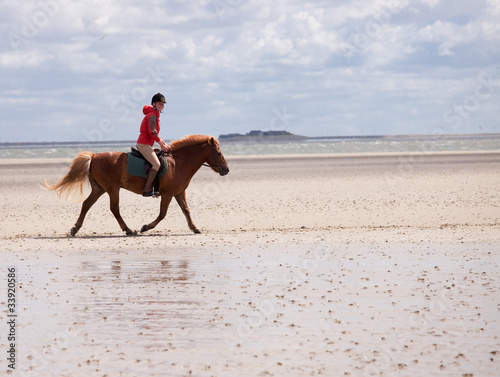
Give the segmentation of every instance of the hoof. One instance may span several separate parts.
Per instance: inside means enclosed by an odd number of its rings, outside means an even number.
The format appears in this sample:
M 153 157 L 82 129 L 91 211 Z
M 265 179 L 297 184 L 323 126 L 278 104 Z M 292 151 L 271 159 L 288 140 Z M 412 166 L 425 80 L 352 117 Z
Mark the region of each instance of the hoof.
M 75 227 L 71 228 L 70 234 L 71 236 L 75 236 L 77 233 L 79 229 Z
M 126 235 L 129 236 L 136 236 L 138 232 L 136 231 L 128 230 L 127 232 L 126 230 Z
M 143 225 L 140 231 L 142 233 L 148 231 L 149 229 L 148 225 Z
M 202 232 L 198 229 L 196 228 L 192 231 L 196 234 L 201 234 Z

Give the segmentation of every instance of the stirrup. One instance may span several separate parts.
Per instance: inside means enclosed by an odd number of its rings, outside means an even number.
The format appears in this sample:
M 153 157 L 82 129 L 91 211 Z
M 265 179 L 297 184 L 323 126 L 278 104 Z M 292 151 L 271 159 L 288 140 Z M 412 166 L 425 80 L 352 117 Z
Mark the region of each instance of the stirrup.
M 142 196 L 145 197 L 151 197 L 156 198 L 160 196 L 160 193 L 156 191 L 152 190 L 152 191 L 143 192 Z

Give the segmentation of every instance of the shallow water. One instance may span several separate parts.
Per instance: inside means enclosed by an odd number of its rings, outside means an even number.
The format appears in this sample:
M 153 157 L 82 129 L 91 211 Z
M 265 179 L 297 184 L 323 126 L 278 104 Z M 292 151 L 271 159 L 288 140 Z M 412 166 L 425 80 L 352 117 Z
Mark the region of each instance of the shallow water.
M 264 140 L 258 140 L 247 142 L 235 142 L 221 141 L 221 148 L 225 156 L 312 154 L 373 153 L 400 152 L 419 152 L 424 153 L 440 151 L 473 151 L 500 150 L 500 134 L 490 135 L 425 137 L 405 138 L 389 137 L 377 139 L 364 139 L 360 138 L 344 139 L 311 139 L 303 141 L 294 141 L 272 142 Z M 14 147 L 7 145 L 0 145 L 0 159 L 39 158 L 74 158 L 81 150 L 89 150 L 95 153 L 107 151 L 114 151 L 129 152 L 131 146 L 136 146 L 134 141 L 119 143 L 111 143 L 77 144 L 73 143 L 50 145 L 27 144 Z
M 404 372 L 404 376 L 433 375 L 493 375 L 500 365 L 495 352 L 500 352 L 498 305 L 500 274 L 497 245 L 281 245 L 165 250 L 161 254 L 138 250 L 105 254 L 85 253 L 47 261 L 43 251 L 26 255 L 17 265 L 20 295 L 18 299 L 19 369 L 23 376 L 226 376 L 382 375 Z

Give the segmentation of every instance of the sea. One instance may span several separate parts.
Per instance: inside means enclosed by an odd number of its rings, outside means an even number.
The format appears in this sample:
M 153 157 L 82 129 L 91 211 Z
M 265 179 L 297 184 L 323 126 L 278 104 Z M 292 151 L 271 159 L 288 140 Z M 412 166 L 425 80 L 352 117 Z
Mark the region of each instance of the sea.
M 469 151 L 500 151 L 500 134 L 475 134 L 473 135 L 437 135 L 372 136 L 353 136 L 286 139 L 278 139 L 265 137 L 257 138 L 251 138 L 236 141 L 221 139 L 221 150 L 225 156 L 265 155 L 336 154 L 350 154 L 402 152 Z M 135 141 L 99 141 L 97 142 L 56 142 L 0 143 L 0 159 L 19 159 L 72 158 L 81 151 L 86 150 L 96 153 L 107 151 L 117 151 L 128 152 L 132 146 L 135 146 Z

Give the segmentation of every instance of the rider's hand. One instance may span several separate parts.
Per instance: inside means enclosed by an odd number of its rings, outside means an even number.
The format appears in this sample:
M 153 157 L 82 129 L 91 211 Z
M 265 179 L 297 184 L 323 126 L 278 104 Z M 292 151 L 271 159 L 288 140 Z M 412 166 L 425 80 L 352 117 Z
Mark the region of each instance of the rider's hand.
M 163 151 L 167 153 L 169 153 L 171 151 L 171 147 L 162 140 L 160 139 L 159 143 L 158 143 Z

